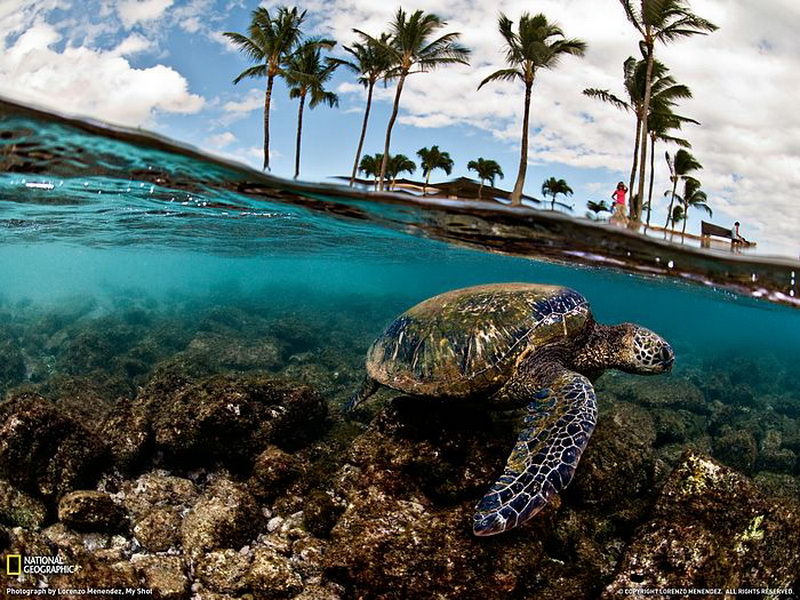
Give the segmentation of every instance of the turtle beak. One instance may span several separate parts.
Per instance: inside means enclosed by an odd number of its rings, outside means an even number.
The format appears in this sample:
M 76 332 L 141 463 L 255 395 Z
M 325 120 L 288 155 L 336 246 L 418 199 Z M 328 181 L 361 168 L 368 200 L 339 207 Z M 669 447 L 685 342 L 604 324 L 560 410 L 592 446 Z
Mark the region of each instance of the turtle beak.
M 662 368 L 663 372 L 667 372 L 671 370 L 674 364 L 675 357 L 674 352 L 669 343 L 665 342 L 660 352 L 660 361 Z

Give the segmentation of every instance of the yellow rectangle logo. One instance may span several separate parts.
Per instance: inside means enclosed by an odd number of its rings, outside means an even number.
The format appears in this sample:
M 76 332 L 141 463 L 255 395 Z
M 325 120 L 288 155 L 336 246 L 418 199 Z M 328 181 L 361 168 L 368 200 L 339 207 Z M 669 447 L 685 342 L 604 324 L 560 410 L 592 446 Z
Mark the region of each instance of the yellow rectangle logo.
M 21 575 L 21 555 L 7 555 L 6 564 L 6 569 L 7 575 Z

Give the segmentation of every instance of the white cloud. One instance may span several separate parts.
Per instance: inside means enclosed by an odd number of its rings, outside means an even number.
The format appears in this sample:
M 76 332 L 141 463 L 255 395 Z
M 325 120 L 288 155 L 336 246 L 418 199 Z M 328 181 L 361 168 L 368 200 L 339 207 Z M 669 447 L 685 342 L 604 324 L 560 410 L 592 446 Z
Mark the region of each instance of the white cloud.
M 155 112 L 192 113 L 201 109 L 204 102 L 203 97 L 188 92 L 188 84 L 184 77 L 170 67 L 159 65 L 141 69 L 133 68 L 123 54 L 143 48 L 144 42 L 134 37 L 128 38 L 111 51 L 102 51 L 89 48 L 68 46 L 60 53 L 50 48 L 62 39 L 53 26 L 40 22 L 28 28 L 0 57 L 0 94 L 47 105 L 64 112 L 83 114 L 121 124 L 136 126 L 152 123 Z
M 165 10 L 173 4 L 174 0 L 121 0 L 117 8 L 120 19 L 126 28 L 130 28 L 139 23 L 156 20 L 161 17 Z
M 210 147 L 215 148 L 222 148 L 231 144 L 237 139 L 233 133 L 229 131 L 225 131 L 225 132 L 211 136 L 207 138 L 206 142 Z

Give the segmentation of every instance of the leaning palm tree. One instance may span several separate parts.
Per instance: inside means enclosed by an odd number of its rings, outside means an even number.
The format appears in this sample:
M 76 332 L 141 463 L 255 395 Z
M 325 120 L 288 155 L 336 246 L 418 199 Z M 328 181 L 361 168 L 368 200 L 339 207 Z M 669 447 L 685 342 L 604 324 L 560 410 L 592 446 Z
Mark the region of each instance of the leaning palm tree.
M 480 180 L 480 184 L 478 192 L 478 198 L 482 199 L 482 190 L 484 185 L 484 181 L 489 181 L 490 185 L 494 187 L 496 177 L 504 178 L 503 170 L 495 160 L 479 158 L 469 162 L 466 169 L 475 171 Z
M 420 9 L 409 15 L 400 7 L 389 27 L 389 41 L 381 41 L 358 30 L 354 30 L 378 46 L 386 55 L 393 66 L 386 75 L 397 79 L 397 84 L 392 111 L 387 128 L 383 155 L 384 159 L 379 177 L 379 185 L 383 185 L 389 158 L 392 131 L 398 114 L 400 100 L 406 78 L 410 74 L 429 71 L 443 65 L 456 63 L 467 64 L 470 51 L 456 42 L 461 34 L 453 32 L 445 34 L 435 39 L 431 39 L 434 34 L 446 24 L 441 18 L 433 14 L 426 14 Z
M 665 156 L 670 172 L 670 180 L 673 185 L 670 193 L 670 201 L 667 213 L 667 220 L 665 224 L 665 238 L 666 236 L 666 231 L 669 227 L 671 218 L 673 214 L 673 207 L 674 203 L 677 198 L 676 192 L 678 184 L 681 180 L 685 181 L 689 178 L 691 178 L 690 173 L 702 169 L 703 167 L 692 154 L 685 149 L 681 148 L 675 153 L 674 158 L 670 156 L 669 152 L 665 152 Z
M 264 153 L 263 170 L 269 170 L 269 149 L 270 135 L 269 131 L 271 99 L 275 78 L 284 74 L 283 63 L 299 42 L 301 35 L 301 27 L 307 11 L 298 12 L 297 7 L 291 9 L 281 6 L 276 8 L 272 16 L 266 8 L 260 7 L 252 12 L 251 23 L 248 29 L 248 35 L 234 32 L 227 32 L 223 35 L 230 39 L 249 59 L 257 64 L 243 71 L 232 81 L 235 84 L 247 77 L 267 77 L 264 107 Z
M 361 172 L 367 177 L 374 177 L 374 186 L 377 190 L 378 178 L 382 161 L 382 153 L 377 153 L 374 155 L 364 155 L 361 159 L 358 169 Z
M 544 181 L 541 188 L 542 193 L 544 196 L 551 195 L 551 210 L 555 210 L 555 202 L 558 194 L 568 195 L 572 195 L 573 191 L 564 179 L 556 179 L 555 177 L 551 177 Z
M 417 168 L 416 163 L 403 154 L 397 154 L 390 157 L 387 167 L 386 175 L 391 181 L 391 189 L 394 189 L 397 177 L 400 173 L 405 172 L 412 174 Z
M 684 218 L 681 235 L 683 240 L 685 236 L 686 223 L 688 219 L 688 213 L 690 207 L 703 209 L 711 218 L 714 214 L 708 204 L 707 194 L 700 189 L 701 185 L 700 181 L 692 177 L 688 177 L 685 181 L 684 186 L 684 191 L 682 199 L 683 212 Z
M 452 171 L 454 163 L 448 152 L 440 151 L 438 146 L 434 145 L 429 149 L 425 147 L 418 150 L 417 155 L 420 159 L 420 163 L 425 179 L 424 193 L 427 193 L 431 172 L 436 169 L 440 169 L 449 175 Z
M 511 198 L 512 205 L 520 205 L 526 174 L 528 155 L 528 138 L 530 107 L 532 87 L 539 69 L 553 69 L 564 55 L 583 56 L 586 48 L 586 43 L 578 39 L 565 39 L 563 31 L 555 24 L 548 21 L 546 15 L 540 14 L 531 17 L 528 12 L 521 15 L 517 31 L 513 31 L 513 22 L 501 12 L 498 23 L 500 33 L 505 40 L 507 68 L 496 71 L 484 79 L 477 88 L 479 89 L 488 82 L 501 80 L 508 81 L 519 80 L 523 82 L 525 89 L 520 163 L 517 178 Z
M 647 64 L 643 102 L 643 121 L 641 134 L 638 191 L 638 198 L 644 198 L 644 181 L 648 150 L 646 137 L 649 130 L 647 124 L 651 95 L 651 88 L 656 42 L 666 44 L 681 38 L 715 31 L 718 27 L 712 23 L 693 14 L 685 0 L 620 0 L 628 19 L 641 36 L 639 45 Z M 633 214 L 629 223 L 632 228 L 638 228 L 641 221 L 641 214 Z
M 308 106 L 312 109 L 323 103 L 332 107 L 338 105 L 338 98 L 336 94 L 325 89 L 325 85 L 329 81 L 338 65 L 333 63 L 326 64 L 321 58 L 321 40 L 313 39 L 304 42 L 287 60 L 285 78 L 288 85 L 290 98 L 299 100 L 296 143 L 294 179 L 298 179 L 300 168 L 300 155 L 303 119 L 306 98 L 308 97 Z
M 351 60 L 340 58 L 330 58 L 329 60 L 350 70 L 358 76 L 358 82 L 367 89 L 367 97 L 362 126 L 349 186 L 353 186 L 360 160 L 370 114 L 374 88 L 378 80 L 385 77 L 387 72 L 391 65 L 387 55 L 379 45 L 371 42 L 369 38 L 365 38 L 364 43 L 359 42 L 353 43 L 351 47 L 344 46 L 344 50 L 352 56 Z M 389 34 L 382 34 L 379 40 L 384 44 L 388 43 Z

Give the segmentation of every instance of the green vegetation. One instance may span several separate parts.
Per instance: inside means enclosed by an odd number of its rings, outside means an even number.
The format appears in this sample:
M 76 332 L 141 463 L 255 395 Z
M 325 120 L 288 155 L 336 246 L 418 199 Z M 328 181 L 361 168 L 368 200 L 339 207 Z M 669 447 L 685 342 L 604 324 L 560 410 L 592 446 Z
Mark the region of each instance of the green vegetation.
M 666 44 L 681 38 L 715 31 L 718 27 L 712 23 L 693 14 L 683 0 L 620 0 L 627 17 L 641 37 L 639 45 L 646 63 L 644 95 L 642 101 L 642 124 L 641 128 L 638 190 L 636 195 L 638 202 L 632 202 L 629 226 L 637 229 L 641 221 L 641 203 L 644 196 L 644 185 L 648 146 L 647 137 L 649 131 L 648 122 L 654 76 L 655 54 L 655 42 Z
M 420 158 L 422 171 L 425 178 L 425 194 L 429 183 L 431 172 L 436 169 L 442 169 L 448 176 L 451 172 L 454 164 L 448 152 L 440 151 L 438 146 L 434 145 L 429 149 L 425 147 L 418 150 L 416 155 Z
M 389 59 L 391 66 L 386 75 L 398 79 L 391 116 L 387 127 L 383 157 L 379 178 L 379 186 L 382 187 L 386 174 L 390 152 L 391 134 L 398 114 L 400 100 L 405 80 L 410 74 L 429 71 L 443 65 L 458 63 L 467 65 L 470 51 L 457 43 L 460 33 L 448 33 L 434 39 L 433 35 L 446 24 L 440 17 L 417 10 L 408 17 L 403 9 L 399 8 L 390 26 L 389 38 L 375 38 L 358 30 L 355 31 L 377 46 Z
M 569 195 L 573 195 L 573 190 L 564 179 L 556 179 L 555 177 L 551 177 L 544 181 L 541 188 L 541 191 L 544 196 L 551 195 L 551 210 L 555 210 L 555 202 L 558 194 Z
M 272 92 L 275 78 L 285 74 L 284 68 L 287 60 L 301 40 L 301 27 L 307 11 L 298 12 L 297 7 L 290 9 L 281 6 L 275 9 L 273 17 L 266 8 L 260 7 L 253 11 L 251 23 L 248 29 L 248 35 L 232 32 L 223 33 L 252 61 L 258 63 L 242 72 L 233 80 L 235 84 L 247 77 L 267 77 L 264 110 L 264 170 L 269 170 L 269 122 Z
M 388 44 L 389 34 L 383 33 L 379 39 L 380 44 L 373 43 L 368 36 L 360 35 L 366 41 L 353 43 L 351 47 L 343 46 L 344 50 L 352 56 L 352 60 L 337 58 L 330 58 L 329 61 L 346 68 L 358 75 L 358 82 L 367 89 L 367 97 L 363 121 L 349 186 L 353 186 L 360 161 L 372 103 L 374 87 L 378 80 L 382 78 L 386 81 L 388 71 L 391 65 L 388 55 L 381 50 L 381 44 Z
M 513 28 L 513 22 L 501 12 L 498 24 L 500 33 L 504 39 L 506 48 L 506 63 L 510 66 L 494 72 L 481 82 L 478 89 L 489 82 L 521 80 L 525 87 L 520 163 L 517 178 L 511 199 L 513 205 L 520 205 L 525 179 L 528 157 L 528 140 L 530 109 L 532 89 L 538 69 L 553 69 L 564 55 L 583 56 L 587 43 L 578 39 L 565 39 L 563 31 L 555 24 L 551 23 L 544 14 L 538 14 L 532 17 L 527 12 L 522 14 L 516 32 Z
M 489 184 L 494 187 L 496 177 L 504 178 L 503 170 L 496 161 L 480 157 L 476 160 L 470 161 L 467 165 L 467 169 L 475 172 L 480 180 L 480 184 L 477 198 L 482 199 L 482 191 L 485 181 L 489 181 Z
M 670 180 L 673 185 L 671 192 L 665 192 L 665 196 L 669 194 L 670 200 L 669 207 L 667 211 L 667 220 L 665 224 L 665 230 L 670 227 L 670 219 L 674 228 L 675 221 L 673 211 L 674 202 L 677 198 L 676 192 L 679 181 L 684 181 L 690 177 L 690 173 L 702 169 L 702 165 L 694 158 L 691 153 L 684 149 L 679 149 L 673 157 L 666 151 L 665 156 L 670 172 Z M 681 213 L 685 218 L 685 213 Z
M 298 179 L 300 168 L 300 155 L 302 131 L 303 113 L 307 96 L 309 100 L 308 106 L 312 109 L 321 103 L 325 103 L 332 107 L 338 105 L 338 98 L 336 94 L 325 89 L 325 85 L 331 77 L 337 66 L 334 62 L 326 65 L 321 56 L 321 46 L 332 47 L 334 42 L 318 39 L 312 39 L 305 42 L 289 57 L 286 63 L 286 71 L 284 76 L 289 87 L 289 96 L 293 99 L 299 99 L 294 178 Z

